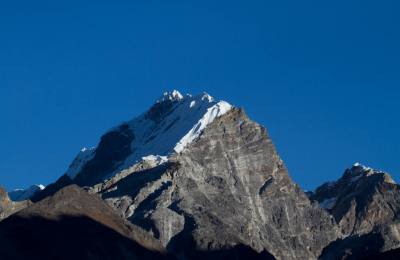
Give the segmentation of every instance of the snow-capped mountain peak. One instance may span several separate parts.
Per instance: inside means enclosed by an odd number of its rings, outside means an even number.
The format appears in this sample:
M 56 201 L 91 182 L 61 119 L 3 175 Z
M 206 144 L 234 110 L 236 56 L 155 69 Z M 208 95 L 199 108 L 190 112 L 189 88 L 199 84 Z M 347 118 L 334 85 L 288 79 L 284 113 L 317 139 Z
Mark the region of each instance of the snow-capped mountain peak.
M 174 152 L 182 152 L 186 146 L 196 139 L 207 126 L 214 121 L 214 119 L 228 112 L 233 107 L 225 101 L 215 101 L 213 97 L 206 93 L 195 95 L 188 94 L 184 96 L 175 90 L 164 94 L 164 102 L 168 101 L 160 107 L 156 104 L 146 113 L 134 119 L 127 123 L 130 129 L 135 134 L 135 139 L 131 144 L 132 153 L 127 159 L 121 168 L 128 167 L 136 162 L 141 158 L 150 155 L 167 156 Z
M 102 179 L 106 179 L 110 178 L 120 171 L 128 168 L 145 158 L 152 156 L 165 158 L 174 153 L 181 153 L 192 142 L 199 137 L 206 127 L 219 117 L 231 110 L 234 107 L 225 101 L 216 101 L 213 97 L 206 93 L 195 95 L 186 94 L 184 97 L 177 89 L 169 92 L 165 92 L 149 110 L 141 115 L 114 128 L 104 135 L 97 148 L 82 150 L 75 159 L 66 173 L 72 179 L 86 171 L 85 175 L 92 174 L 89 172 L 99 171 L 98 166 L 103 171 L 102 175 Z M 109 161 L 108 165 L 96 166 L 96 164 L 105 164 L 105 161 Z M 91 165 L 92 169 L 85 169 L 85 165 Z
M 391 183 L 395 183 L 393 179 L 388 174 L 383 171 L 375 169 L 372 168 L 364 165 L 358 162 L 356 162 L 350 168 L 346 170 L 343 176 L 337 181 L 333 181 L 324 183 L 321 187 L 325 187 L 330 189 L 334 189 L 336 185 L 343 183 L 350 184 L 355 183 L 362 179 L 363 177 L 367 177 L 378 174 L 383 176 L 385 181 Z
M 375 169 L 372 168 L 364 165 L 358 162 L 357 163 L 356 162 L 350 170 L 349 168 L 349 173 L 355 176 L 370 176 L 376 174 L 388 174 L 383 171 Z

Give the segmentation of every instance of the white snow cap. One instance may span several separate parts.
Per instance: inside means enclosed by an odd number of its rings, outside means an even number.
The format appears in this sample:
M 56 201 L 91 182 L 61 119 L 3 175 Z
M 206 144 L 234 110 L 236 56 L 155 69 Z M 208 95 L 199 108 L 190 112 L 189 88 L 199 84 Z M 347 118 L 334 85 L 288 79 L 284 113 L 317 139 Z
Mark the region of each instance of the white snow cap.
M 368 167 L 358 162 L 357 161 L 354 165 L 353 163 L 353 168 L 355 168 L 360 169 L 355 172 L 356 174 L 363 173 L 369 175 L 375 173 L 383 173 L 382 171 L 373 169 L 374 168 Z
M 353 167 L 357 167 L 362 168 L 363 171 L 368 171 L 373 169 L 371 168 L 366 166 L 358 162 L 357 162 L 353 164 Z
M 215 101 L 213 97 L 206 93 L 196 95 L 186 94 L 184 97 L 177 89 L 169 92 L 165 92 L 162 97 L 157 102 L 168 100 L 178 101 L 166 116 L 158 123 L 146 118 L 144 114 L 128 122 L 129 127 L 135 133 L 135 138 L 132 143 L 131 148 L 133 152 L 125 161 L 122 168 L 131 166 L 142 158 L 150 155 L 159 156 L 168 156 L 172 153 L 176 152 L 178 153 L 183 151 L 185 147 L 199 137 L 206 127 L 218 117 L 221 116 L 233 108 L 230 104 L 224 101 Z
M 105 179 L 111 178 L 120 171 L 128 168 L 140 161 L 140 160 L 153 161 L 157 163 L 164 163 L 170 154 L 182 152 L 188 145 L 201 135 L 205 128 L 217 118 L 231 110 L 234 107 L 225 101 L 217 101 L 211 96 L 205 92 L 201 94 L 193 96 L 189 94 L 183 95 L 177 90 L 166 92 L 155 102 L 174 101 L 171 107 L 166 107 L 167 111 L 163 114 L 157 122 L 148 117 L 145 113 L 125 123 L 129 126 L 135 137 L 131 144 L 131 149 L 132 153 L 115 170 L 105 177 Z M 67 175 L 74 179 L 87 162 L 92 159 L 95 153 L 95 149 L 82 149 L 68 170 Z M 109 131 L 119 131 L 119 127 L 114 127 Z
M 190 143 L 198 137 L 204 129 L 218 117 L 222 115 L 231 110 L 232 106 L 228 103 L 224 101 L 220 101 L 215 105 L 207 109 L 207 111 L 204 115 L 193 127 L 176 145 L 174 151 L 179 153 Z M 210 102 L 214 99 L 207 94 L 206 99 Z
M 365 166 L 358 162 L 354 164 L 352 170 L 351 168 L 353 178 L 350 180 L 353 182 L 357 181 L 363 176 L 369 176 L 377 174 L 383 174 L 385 179 L 385 182 L 391 183 L 395 183 L 395 182 L 390 175 L 385 172 L 380 170 L 374 169 L 370 167 Z
M 167 100 L 176 101 L 182 100 L 184 98 L 182 94 L 178 91 L 176 90 L 172 90 L 174 91 L 168 91 L 163 93 L 163 95 L 156 101 L 159 103 Z

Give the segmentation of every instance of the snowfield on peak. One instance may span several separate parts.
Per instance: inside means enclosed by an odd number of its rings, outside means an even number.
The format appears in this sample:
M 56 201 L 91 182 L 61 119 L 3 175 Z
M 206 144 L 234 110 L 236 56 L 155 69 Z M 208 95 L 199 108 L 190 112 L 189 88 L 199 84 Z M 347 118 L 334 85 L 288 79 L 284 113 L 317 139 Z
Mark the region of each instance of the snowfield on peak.
M 121 132 L 121 128 L 128 129 L 127 134 L 131 133 L 132 140 L 130 144 L 130 153 L 124 160 L 118 163 L 113 171 L 108 173 L 105 179 L 109 179 L 119 172 L 137 163 L 142 160 L 154 160 L 160 163 L 164 163 L 171 154 L 183 152 L 188 145 L 199 137 L 206 127 L 216 119 L 231 110 L 234 107 L 225 101 L 217 101 L 207 93 L 193 96 L 189 94 L 183 95 L 177 90 L 164 93 L 148 111 L 139 116 L 116 127 L 110 129 L 108 133 L 117 132 Z M 84 149 L 78 155 L 72 163 L 66 174 L 74 179 L 88 162 L 96 155 L 96 149 Z
M 355 163 L 351 169 L 352 173 L 357 176 L 370 176 L 374 174 L 385 174 L 385 172 L 380 170 L 374 169 L 370 167 L 364 165 L 358 162 L 356 163 Z
M 195 140 L 203 132 L 205 128 L 217 118 L 232 109 L 231 105 L 224 101 L 216 101 L 211 96 L 206 93 L 194 96 L 188 94 L 184 96 L 176 90 L 164 93 L 164 102 L 167 100 L 173 102 L 173 106 L 166 113 L 159 122 L 148 118 L 148 112 L 127 123 L 135 136 L 131 146 L 132 153 L 119 170 L 126 168 L 138 162 L 141 158 L 149 155 L 168 156 L 174 152 L 182 152 L 186 146 Z M 166 111 L 160 111 L 161 115 Z
M 216 118 L 224 114 L 229 111 L 232 107 L 231 105 L 224 101 L 220 101 L 215 105 L 207 109 L 207 111 L 204 115 L 182 139 L 177 143 L 174 149 L 174 151 L 179 153 L 180 152 L 190 143 L 197 138 L 206 127 L 208 125 L 213 122 Z M 192 104 L 189 106 L 192 107 Z
M 184 98 L 182 94 L 178 91 L 176 90 L 174 90 L 170 92 L 164 92 L 162 96 L 157 100 L 157 103 L 163 102 L 167 100 L 174 101 L 178 101 L 183 99 Z

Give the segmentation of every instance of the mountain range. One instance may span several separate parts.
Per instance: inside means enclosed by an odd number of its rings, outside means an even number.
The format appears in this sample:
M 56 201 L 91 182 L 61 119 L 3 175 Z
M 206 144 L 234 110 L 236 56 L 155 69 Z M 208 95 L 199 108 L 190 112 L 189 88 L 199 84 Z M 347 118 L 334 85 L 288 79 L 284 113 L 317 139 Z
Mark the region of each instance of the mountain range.
M 97 147 L 82 149 L 62 176 L 52 184 L 7 193 L 0 188 L 0 245 L 0 259 L 155 259 L 248 259 L 366 259 L 399 257 L 400 239 L 400 190 L 389 174 L 357 163 L 345 171 L 342 177 L 336 181 L 323 184 L 314 191 L 305 193 L 290 177 L 288 172 L 265 128 L 248 117 L 242 108 L 238 108 L 224 101 L 217 101 L 208 94 L 184 95 L 175 90 L 163 94 L 148 111 L 137 117 L 112 128 L 101 137 Z

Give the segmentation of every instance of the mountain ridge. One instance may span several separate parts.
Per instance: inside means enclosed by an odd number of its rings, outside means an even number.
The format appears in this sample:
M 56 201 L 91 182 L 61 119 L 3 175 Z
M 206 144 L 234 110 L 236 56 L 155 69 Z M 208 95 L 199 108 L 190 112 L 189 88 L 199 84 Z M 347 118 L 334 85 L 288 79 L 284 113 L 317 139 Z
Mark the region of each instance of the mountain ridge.
M 97 147 L 89 149 L 82 149 L 65 174 L 41 191 L 35 193 L 31 200 L 39 204 L 51 197 L 57 203 L 58 194 L 72 185 L 77 185 L 109 206 L 122 222 L 142 229 L 169 254 L 195 260 L 199 252 L 237 252 L 245 252 L 280 259 L 329 259 L 362 257 L 362 247 L 370 246 L 370 255 L 377 255 L 384 252 L 393 252 L 400 247 L 400 223 L 400 188 L 387 173 L 356 164 L 345 172 L 336 182 L 326 183 L 317 188 L 315 192 L 305 194 L 298 185 L 293 182 L 266 129 L 249 118 L 243 109 L 235 107 L 224 101 L 215 101 L 209 94 L 183 95 L 176 90 L 163 94 L 149 110 L 137 117 L 112 128 L 102 136 Z M 379 240 L 380 244 L 373 247 L 371 243 Z

